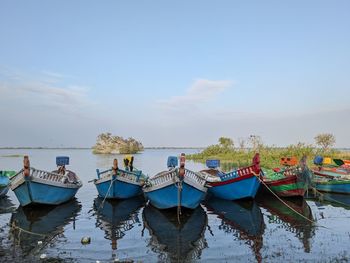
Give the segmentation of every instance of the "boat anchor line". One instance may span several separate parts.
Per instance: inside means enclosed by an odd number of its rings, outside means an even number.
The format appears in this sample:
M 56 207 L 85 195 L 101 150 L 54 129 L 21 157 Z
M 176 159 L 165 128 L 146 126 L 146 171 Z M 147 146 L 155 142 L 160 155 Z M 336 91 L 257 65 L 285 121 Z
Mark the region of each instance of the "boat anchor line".
M 177 214 L 178 223 L 181 224 L 180 218 L 181 212 L 181 202 L 182 186 L 182 181 L 180 181 L 175 184 L 175 187 L 176 185 L 178 192 L 177 190 L 178 194 L 178 199 Z
M 112 179 L 110 185 L 106 194 L 98 209 L 99 211 L 102 207 L 103 208 L 105 202 L 107 197 L 108 196 L 110 191 L 113 184 L 117 179 L 117 177 L 114 179 Z
M 314 224 L 316 224 L 316 222 L 312 220 L 311 220 L 300 213 L 294 209 L 285 202 L 276 194 L 270 189 L 260 177 L 261 176 L 253 171 L 253 173 L 259 180 L 273 195 L 282 203 L 294 212 L 306 220 Z M 317 225 L 320 227 L 321 227 L 328 228 L 326 227 Z
M 11 225 L 11 228 L 16 229 L 18 229 L 20 231 L 19 236 L 21 232 L 23 232 L 29 234 L 38 236 L 47 237 L 47 235 L 42 234 L 29 231 L 22 228 L 18 226 L 15 226 L 17 225 L 13 222 Z

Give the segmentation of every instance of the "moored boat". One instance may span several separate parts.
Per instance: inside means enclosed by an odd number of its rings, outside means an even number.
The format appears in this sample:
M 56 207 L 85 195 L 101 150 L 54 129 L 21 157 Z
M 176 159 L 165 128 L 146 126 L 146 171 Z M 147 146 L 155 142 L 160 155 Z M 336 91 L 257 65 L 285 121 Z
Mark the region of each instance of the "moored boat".
M 296 165 L 296 163 L 293 163 L 293 166 L 289 166 L 275 169 L 271 170 L 264 169 L 264 175 L 262 179 L 264 186 L 268 188 L 272 191 L 279 196 L 286 197 L 303 197 L 305 193 L 308 189 L 311 182 L 312 175 L 310 171 L 306 165 L 306 158 L 301 158 L 300 165 Z M 285 164 L 284 160 L 289 158 L 281 158 L 281 164 Z
M 209 188 L 209 193 L 210 193 L 217 197 L 228 200 L 235 200 L 247 198 L 254 198 L 260 185 L 261 168 L 260 167 L 260 157 L 258 153 L 255 155 L 251 166 L 240 168 L 232 171 L 228 173 L 225 173 L 218 169 L 220 165 L 219 160 L 207 160 L 207 165 L 209 169 L 203 170 L 199 172 L 204 176 L 207 177 L 207 184 Z
M 5 196 L 7 193 L 10 187 L 10 177 L 16 174 L 14 171 L 0 171 L 0 198 Z
M 342 160 L 338 159 L 333 159 L 326 157 L 325 158 L 321 156 L 315 156 L 314 161 L 315 167 L 313 167 L 312 171 L 314 175 L 319 176 L 333 178 L 339 178 L 346 179 L 350 180 L 350 167 L 348 163 Z
M 346 194 L 350 194 L 350 179 L 345 179 L 334 177 L 332 178 L 324 176 L 314 176 L 313 179 L 313 185 L 318 191 L 325 192 L 335 193 Z
M 101 172 L 97 168 L 97 176 L 98 178 L 93 181 L 97 189 L 99 196 L 103 198 L 110 199 L 124 199 L 133 197 L 142 194 L 142 187 L 145 182 L 146 178 L 142 173 L 142 171 L 138 170 L 133 167 L 133 162 L 134 158 L 133 156 L 124 158 L 124 162 L 125 170 L 118 168 L 118 160 L 114 158 L 113 166 L 112 168 Z
M 152 205 L 160 209 L 165 209 L 179 207 L 183 207 L 193 209 L 195 209 L 205 197 L 207 190 L 205 186 L 206 182 L 206 178 L 200 174 L 192 171 L 185 168 L 185 156 L 183 153 L 180 158 L 180 167 L 177 167 L 178 163 L 178 158 L 174 156 L 170 156 L 168 159 L 168 166 L 169 170 L 158 173 L 153 177 L 148 179 L 143 189 L 146 199 L 148 199 Z
M 58 205 L 66 202 L 73 198 L 82 184 L 82 183 L 76 174 L 70 170 L 66 170 L 65 166 L 69 164 L 69 157 L 62 156 L 60 157 L 56 157 L 56 162 L 58 169 L 51 172 L 41 170 L 30 167 L 30 164 L 28 156 L 24 156 L 24 168 L 11 178 L 11 188 L 14 192 L 21 205 L 24 206 L 35 204 L 54 205 Z

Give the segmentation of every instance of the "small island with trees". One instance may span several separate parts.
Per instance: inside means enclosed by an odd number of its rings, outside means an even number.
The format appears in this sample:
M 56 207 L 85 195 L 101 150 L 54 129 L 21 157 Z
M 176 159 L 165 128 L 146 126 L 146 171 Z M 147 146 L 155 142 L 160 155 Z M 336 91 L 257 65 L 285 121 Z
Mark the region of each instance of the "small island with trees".
M 144 150 L 144 148 L 141 142 L 138 141 L 133 138 L 124 139 L 123 137 L 118 136 L 114 136 L 110 133 L 108 131 L 107 133 L 103 133 L 99 135 L 98 135 L 96 143 L 92 148 L 94 154 L 134 154 Z

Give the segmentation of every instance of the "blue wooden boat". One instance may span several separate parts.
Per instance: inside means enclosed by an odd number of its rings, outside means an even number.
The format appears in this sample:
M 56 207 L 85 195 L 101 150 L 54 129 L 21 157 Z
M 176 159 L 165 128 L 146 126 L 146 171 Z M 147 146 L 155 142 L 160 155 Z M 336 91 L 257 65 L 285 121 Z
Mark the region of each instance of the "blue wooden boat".
M 110 199 L 124 199 L 133 197 L 142 194 L 142 187 L 147 179 L 142 173 L 142 171 L 133 168 L 133 157 L 131 157 L 129 161 L 126 157 L 124 160 L 125 169 L 118 169 L 118 160 L 114 158 L 113 166 L 112 168 L 101 172 L 97 168 L 97 179 L 94 180 L 94 183 L 97 189 L 99 196 L 103 198 Z
M 208 223 L 208 218 L 203 208 L 199 206 L 195 209 L 185 209 L 182 211 L 181 222 L 178 222 L 177 214 L 175 210 L 159 210 L 152 206 L 149 205 L 144 208 L 142 216 L 145 228 L 149 231 L 150 238 L 148 247 L 153 251 L 159 254 L 159 262 L 197 262 L 200 258 L 203 249 L 207 248 L 207 245 L 204 234 Z
M 40 170 L 30 167 L 29 159 L 26 155 L 24 158 L 24 168 L 11 178 L 11 188 L 14 192 L 21 205 L 24 206 L 35 204 L 54 205 L 58 205 L 68 201 L 74 197 L 78 190 L 82 185 L 82 183 L 75 173 L 69 170 L 66 170 L 65 165 L 69 165 L 69 158 L 64 156 L 55 158 L 58 169 L 51 172 Z
M 232 171 L 228 173 L 225 173 L 218 169 L 220 165 L 219 160 L 207 160 L 207 165 L 209 169 L 200 171 L 200 173 L 207 177 L 208 184 L 207 184 L 209 188 L 208 192 L 217 197 L 228 200 L 236 200 L 246 198 L 254 198 L 257 192 L 260 185 L 260 178 L 261 174 L 260 163 L 260 158 L 258 152 L 253 159 L 253 163 L 251 166 L 237 169 Z
M 185 155 L 182 153 L 180 160 L 180 167 L 177 167 L 178 163 L 178 158 L 174 156 L 170 156 L 168 159 L 168 166 L 169 170 L 158 173 L 153 178 L 149 178 L 143 189 L 146 199 L 148 199 L 152 205 L 160 209 L 166 209 L 178 207 L 178 208 L 183 207 L 193 209 L 195 209 L 205 197 L 207 190 L 205 186 L 206 182 L 206 178 L 200 174 L 187 169 L 185 169 Z
M 322 176 L 317 176 L 315 175 L 312 180 L 313 182 L 313 186 L 319 191 L 324 192 L 335 193 L 346 194 L 350 194 L 350 179 L 345 179 L 338 177 Z
M 94 203 L 94 210 L 96 213 L 96 224 L 104 233 L 104 237 L 111 241 L 112 250 L 116 250 L 118 240 L 123 238 L 127 231 L 131 230 L 135 224 L 140 224 L 139 213 L 139 209 L 143 206 L 144 202 L 144 198 L 140 195 L 134 197 L 126 199 L 116 200 L 105 200 L 99 197 L 95 198 Z M 112 258 L 112 262 L 116 260 L 116 258 Z
M 0 198 L 5 196 L 7 193 L 10 187 L 10 177 L 16 174 L 15 173 L 14 171 L 0 171 Z

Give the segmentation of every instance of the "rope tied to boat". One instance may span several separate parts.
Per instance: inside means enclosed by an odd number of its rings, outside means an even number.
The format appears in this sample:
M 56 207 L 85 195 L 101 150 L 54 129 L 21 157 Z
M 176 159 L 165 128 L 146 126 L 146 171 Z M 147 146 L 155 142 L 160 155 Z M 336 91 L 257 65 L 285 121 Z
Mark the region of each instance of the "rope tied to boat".
M 117 176 L 114 180 L 113 177 L 114 176 L 112 176 L 110 185 L 105 196 L 98 209 L 99 211 L 102 207 L 103 208 L 105 202 L 107 197 L 108 196 L 113 184 L 117 179 Z M 115 175 L 117 175 L 116 173 Z
M 177 175 L 179 180 L 176 184 L 178 196 L 177 209 L 177 214 L 178 222 L 180 225 L 181 205 L 181 200 L 182 190 L 183 188 L 182 183 L 184 179 L 186 171 L 185 170 L 185 155 L 183 152 L 180 157 L 180 167 L 179 167 Z
M 177 212 L 178 223 L 180 224 L 181 223 L 180 219 L 181 211 L 181 202 L 182 186 L 182 181 L 180 181 L 176 183 L 176 185 L 178 192 L 177 190 L 178 195 L 178 199 Z
M 26 230 L 16 225 L 14 221 L 13 223 L 12 221 L 11 228 L 16 229 L 20 230 L 19 231 L 19 237 L 22 231 L 23 232 L 29 234 L 38 236 L 47 237 L 47 235 L 42 234 L 33 232 L 31 231 Z
M 300 216 L 309 222 L 315 224 L 316 222 L 308 218 L 294 209 L 284 201 L 275 193 L 270 189 L 260 177 L 260 174 L 258 174 L 253 171 L 252 172 L 258 179 L 272 194 L 282 203 L 287 207 Z

